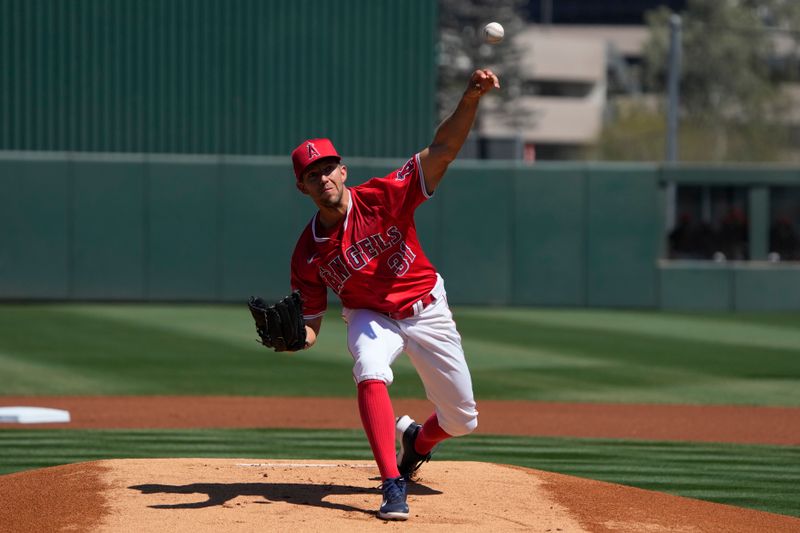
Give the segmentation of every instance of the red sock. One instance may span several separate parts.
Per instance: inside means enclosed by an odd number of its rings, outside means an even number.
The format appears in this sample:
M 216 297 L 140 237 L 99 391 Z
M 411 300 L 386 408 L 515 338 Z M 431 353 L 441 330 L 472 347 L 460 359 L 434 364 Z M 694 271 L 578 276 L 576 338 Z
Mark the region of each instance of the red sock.
M 397 466 L 395 444 L 395 418 L 393 409 L 386 385 L 382 380 L 368 380 L 358 383 L 358 406 L 363 426 L 381 475 L 383 480 L 400 476 Z
M 435 445 L 451 436 L 442 429 L 439 424 L 437 415 L 434 413 L 426 420 L 418 434 L 414 446 L 416 452 L 423 455 L 429 453 Z

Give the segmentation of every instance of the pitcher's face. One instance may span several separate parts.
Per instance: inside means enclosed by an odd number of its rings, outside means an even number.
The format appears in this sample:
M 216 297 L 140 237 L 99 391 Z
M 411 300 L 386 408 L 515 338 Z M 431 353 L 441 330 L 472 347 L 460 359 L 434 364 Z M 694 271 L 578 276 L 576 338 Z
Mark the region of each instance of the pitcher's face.
M 303 193 L 308 195 L 318 206 L 331 208 L 339 206 L 343 199 L 344 183 L 346 181 L 347 167 L 340 164 L 336 158 L 327 158 L 316 162 L 309 166 L 303 174 L 302 180 L 298 183 L 298 187 Z

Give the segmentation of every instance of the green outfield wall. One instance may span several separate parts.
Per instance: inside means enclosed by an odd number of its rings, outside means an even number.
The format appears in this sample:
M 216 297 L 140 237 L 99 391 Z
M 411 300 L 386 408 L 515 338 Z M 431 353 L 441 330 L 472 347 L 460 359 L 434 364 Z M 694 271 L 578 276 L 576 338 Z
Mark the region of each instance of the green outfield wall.
M 0 149 L 120 152 L 258 154 L 284 154 L 308 136 L 332 137 L 341 149 L 352 155 L 399 156 L 417 149 L 435 125 L 436 49 L 436 1 L 427 0 L 350 0 L 343 2 L 316 0 L 2 0 L 0 10 Z
M 315 210 L 313 204 L 296 190 L 288 157 L 70 153 L 0 151 L 0 300 L 241 301 L 253 293 L 276 299 L 289 289 L 289 258 L 297 237 Z M 425 250 L 446 279 L 450 300 L 458 304 L 689 309 L 694 310 L 800 310 L 800 267 L 795 263 L 768 263 L 755 254 L 752 262 L 665 261 L 661 258 L 664 246 L 664 188 L 668 183 L 707 179 L 724 184 L 727 175 L 750 188 L 751 232 L 765 231 L 768 196 L 762 192 L 772 184 L 800 184 L 800 171 L 774 168 L 684 169 L 638 164 L 538 164 L 530 166 L 506 162 L 456 161 L 433 198 L 418 209 L 417 224 Z M 350 184 L 399 168 L 406 159 L 347 158 Z

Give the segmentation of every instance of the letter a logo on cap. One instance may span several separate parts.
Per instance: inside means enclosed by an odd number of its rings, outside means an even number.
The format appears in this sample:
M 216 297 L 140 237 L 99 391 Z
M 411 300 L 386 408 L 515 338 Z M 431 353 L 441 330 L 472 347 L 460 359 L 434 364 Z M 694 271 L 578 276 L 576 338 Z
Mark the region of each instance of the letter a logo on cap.
M 318 159 L 326 158 L 330 157 L 340 161 L 341 159 L 330 140 L 325 138 L 315 138 L 313 139 L 306 139 L 293 150 L 291 156 L 293 164 L 295 175 L 298 180 L 301 180 L 303 172 L 309 165 Z

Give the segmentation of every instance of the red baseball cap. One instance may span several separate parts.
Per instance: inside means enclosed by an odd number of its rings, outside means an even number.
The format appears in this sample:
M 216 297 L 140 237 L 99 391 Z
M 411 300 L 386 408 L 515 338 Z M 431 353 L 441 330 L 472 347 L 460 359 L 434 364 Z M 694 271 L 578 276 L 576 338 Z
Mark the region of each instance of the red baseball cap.
M 329 139 L 321 138 L 319 139 L 310 139 L 303 142 L 298 147 L 294 149 L 291 155 L 297 180 L 301 180 L 303 173 L 308 166 L 317 160 L 328 157 L 334 157 L 338 160 L 342 160 Z

